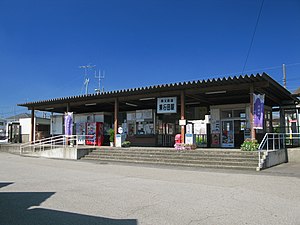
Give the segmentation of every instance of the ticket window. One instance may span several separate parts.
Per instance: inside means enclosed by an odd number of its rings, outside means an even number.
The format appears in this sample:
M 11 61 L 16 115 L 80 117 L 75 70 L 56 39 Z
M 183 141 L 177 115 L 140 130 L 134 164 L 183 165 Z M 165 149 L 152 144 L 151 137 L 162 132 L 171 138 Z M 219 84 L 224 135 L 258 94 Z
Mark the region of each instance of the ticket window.
M 137 122 L 136 125 L 136 134 L 141 135 L 145 135 L 154 134 L 154 126 L 153 121 L 143 121 L 141 122 Z

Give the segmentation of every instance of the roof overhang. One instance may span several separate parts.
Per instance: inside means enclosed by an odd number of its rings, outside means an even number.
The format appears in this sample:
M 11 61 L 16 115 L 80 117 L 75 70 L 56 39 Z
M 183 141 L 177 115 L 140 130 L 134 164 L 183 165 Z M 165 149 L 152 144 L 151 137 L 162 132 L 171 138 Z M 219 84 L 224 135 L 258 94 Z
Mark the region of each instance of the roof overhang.
M 269 106 L 275 106 L 294 105 L 299 101 L 291 93 L 274 80 L 268 75 L 264 73 L 262 74 L 250 75 L 218 78 L 214 79 L 202 80 L 175 83 L 128 89 L 112 91 L 102 93 L 74 96 L 19 104 L 21 106 L 36 110 L 60 113 L 66 112 L 67 108 L 76 113 L 103 112 L 113 112 L 115 99 L 118 99 L 120 111 L 129 111 L 133 110 L 155 108 L 156 104 L 156 98 L 165 97 L 180 96 L 183 91 L 185 94 L 185 101 L 187 105 L 193 105 L 193 103 L 203 106 L 218 105 L 223 104 L 250 103 L 250 90 L 254 89 L 254 93 L 265 94 L 265 103 Z

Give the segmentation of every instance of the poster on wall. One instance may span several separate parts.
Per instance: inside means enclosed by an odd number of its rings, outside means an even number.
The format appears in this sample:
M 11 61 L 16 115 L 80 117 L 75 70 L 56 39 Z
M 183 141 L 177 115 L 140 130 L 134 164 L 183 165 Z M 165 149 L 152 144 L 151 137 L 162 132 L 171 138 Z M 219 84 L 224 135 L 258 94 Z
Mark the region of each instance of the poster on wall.
M 218 133 L 212 133 L 212 136 L 211 143 L 213 147 L 218 147 L 220 144 L 220 134 Z
M 76 123 L 76 135 L 78 135 L 78 144 L 84 144 L 85 142 L 85 123 L 81 123 L 83 122 L 79 123 Z
M 65 135 L 70 136 L 72 135 L 73 125 L 73 112 L 68 112 L 66 113 L 65 114 Z
M 264 117 L 264 100 L 265 96 L 263 93 L 262 95 L 258 94 L 253 94 L 253 128 L 256 129 L 263 129 Z

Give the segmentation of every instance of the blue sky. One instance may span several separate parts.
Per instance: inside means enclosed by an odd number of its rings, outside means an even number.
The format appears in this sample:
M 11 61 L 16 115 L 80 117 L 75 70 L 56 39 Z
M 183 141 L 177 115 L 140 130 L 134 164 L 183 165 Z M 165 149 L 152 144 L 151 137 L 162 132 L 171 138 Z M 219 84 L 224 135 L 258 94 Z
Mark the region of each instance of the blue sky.
M 98 69 L 105 70 L 104 90 L 112 90 L 176 82 L 228 76 L 241 75 L 255 26 L 262 0 L 119 0 L 0 0 L 0 72 L 1 80 L 0 117 L 6 117 L 15 113 L 23 112 L 26 108 L 14 107 L 19 103 L 83 94 L 84 71 L 78 67 L 89 64 L 96 65 Z M 300 87 L 300 0 L 265 0 L 244 74 L 266 72 L 282 84 L 282 63 L 286 64 L 288 89 L 292 91 Z M 90 81 L 89 89 L 91 93 L 97 86 L 97 81 L 91 71 L 89 75 Z

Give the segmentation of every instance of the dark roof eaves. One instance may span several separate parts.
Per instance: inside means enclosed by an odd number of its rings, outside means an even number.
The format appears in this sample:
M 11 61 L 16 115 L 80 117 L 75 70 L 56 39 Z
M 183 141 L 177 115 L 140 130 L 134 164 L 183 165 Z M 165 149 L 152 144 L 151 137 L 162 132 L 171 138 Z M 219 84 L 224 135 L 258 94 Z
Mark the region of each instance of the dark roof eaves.
M 42 105 L 49 103 L 50 104 L 55 102 L 60 103 L 78 100 L 88 99 L 95 98 L 102 98 L 112 97 L 110 98 L 120 97 L 127 93 L 133 92 L 136 93 L 147 90 L 149 92 L 155 91 L 159 89 L 174 89 L 179 90 L 184 88 L 188 86 L 201 85 L 207 86 L 219 84 L 222 82 L 231 82 L 236 81 L 251 80 L 253 83 L 257 79 L 264 79 L 269 81 L 273 84 L 280 88 L 288 94 L 290 92 L 284 88 L 275 81 L 268 75 L 265 73 L 261 73 L 263 74 L 258 74 L 244 75 L 214 78 L 190 81 L 178 82 L 166 84 L 146 86 L 145 87 L 133 88 L 109 91 L 102 93 L 91 94 L 85 95 L 70 96 L 39 101 L 31 102 L 20 104 L 17 105 L 19 106 L 32 107 Z

